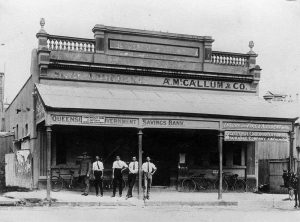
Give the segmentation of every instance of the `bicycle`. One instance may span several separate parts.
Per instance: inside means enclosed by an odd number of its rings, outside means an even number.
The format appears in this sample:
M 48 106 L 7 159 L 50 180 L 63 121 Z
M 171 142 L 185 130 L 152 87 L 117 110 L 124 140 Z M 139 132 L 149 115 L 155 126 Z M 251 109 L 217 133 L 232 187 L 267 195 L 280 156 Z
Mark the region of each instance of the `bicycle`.
M 227 188 L 229 188 L 234 191 L 243 191 L 243 192 L 247 191 L 247 187 L 246 183 L 243 179 L 239 179 L 238 176 L 238 174 L 235 174 L 223 172 L 222 175 L 222 191 L 225 192 L 229 189 Z M 219 186 L 219 179 L 217 178 L 214 184 L 216 190 Z
M 238 174 L 233 174 L 231 175 L 225 176 L 226 180 L 228 184 L 228 187 L 232 189 L 230 190 L 237 191 L 241 191 L 245 192 L 247 189 L 247 187 L 245 181 L 243 179 L 239 179 L 238 176 Z
M 55 172 L 59 175 L 57 176 L 51 176 L 51 189 L 53 192 L 57 192 L 63 189 L 63 187 L 66 187 L 68 189 L 72 189 L 77 185 L 75 185 L 76 183 L 74 177 L 74 173 L 76 173 L 72 170 L 69 170 L 69 173 L 65 174 L 61 173 L 61 169 L 60 169 Z M 61 176 L 64 175 L 69 176 L 69 179 L 65 179 Z
M 225 174 L 226 173 L 222 172 L 222 192 L 226 192 L 228 189 L 228 184 L 227 180 L 225 176 Z M 219 177 L 217 177 L 214 183 L 214 189 L 219 189 Z
M 205 174 L 199 174 L 201 175 L 193 176 L 192 176 L 183 180 L 181 186 L 183 191 L 188 192 L 192 192 L 196 190 L 196 189 L 201 190 L 209 190 L 213 188 L 213 184 L 209 179 L 205 178 Z

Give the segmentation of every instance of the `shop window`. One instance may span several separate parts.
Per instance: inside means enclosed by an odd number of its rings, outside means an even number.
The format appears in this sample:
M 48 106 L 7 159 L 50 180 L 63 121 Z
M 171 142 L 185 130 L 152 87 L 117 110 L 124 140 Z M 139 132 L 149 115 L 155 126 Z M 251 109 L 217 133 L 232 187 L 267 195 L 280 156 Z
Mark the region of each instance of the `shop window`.
M 59 164 L 66 164 L 66 154 L 67 156 L 66 150 L 67 146 L 66 148 L 66 139 L 65 139 L 63 134 L 61 134 L 57 136 L 57 140 L 56 155 L 56 162 L 57 166 Z
M 210 152 L 210 157 L 209 155 L 210 161 L 210 165 L 213 166 L 218 166 L 219 164 L 219 157 L 218 152 Z
M 235 147 L 233 150 L 233 165 L 238 165 L 238 166 L 242 165 L 241 161 L 242 157 L 241 159 L 242 152 L 241 151 L 241 147 Z

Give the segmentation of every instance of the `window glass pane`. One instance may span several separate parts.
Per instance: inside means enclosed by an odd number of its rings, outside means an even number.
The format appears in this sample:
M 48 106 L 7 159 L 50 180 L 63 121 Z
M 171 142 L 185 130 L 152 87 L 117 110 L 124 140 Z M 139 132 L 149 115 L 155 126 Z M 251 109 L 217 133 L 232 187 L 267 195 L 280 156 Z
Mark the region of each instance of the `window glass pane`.
M 241 151 L 242 147 L 240 146 L 236 146 L 238 147 L 234 147 L 233 152 L 233 165 L 239 165 L 240 167 L 241 163 Z

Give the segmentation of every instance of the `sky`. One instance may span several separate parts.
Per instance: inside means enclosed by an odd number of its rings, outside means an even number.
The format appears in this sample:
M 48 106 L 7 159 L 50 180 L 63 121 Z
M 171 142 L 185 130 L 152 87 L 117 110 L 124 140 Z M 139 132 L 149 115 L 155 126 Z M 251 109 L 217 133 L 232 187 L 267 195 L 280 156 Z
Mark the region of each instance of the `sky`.
M 212 50 L 232 52 L 245 53 L 249 51 L 248 44 L 250 40 L 254 41 L 254 51 L 258 54 L 257 63 L 262 69 L 260 84 L 260 97 L 268 91 L 295 95 L 300 92 L 300 0 L 293 1 L 281 0 L 92 0 L 15 0 L 0 0 L 0 72 L 5 70 L 5 97 L 9 103 L 16 95 L 30 75 L 30 59 L 32 49 L 37 47 L 36 33 L 40 30 L 39 20 L 44 17 L 46 22 L 45 29 L 49 34 L 87 38 L 93 38 L 92 28 L 97 24 L 112 26 L 170 32 L 203 36 L 212 36 L 215 40 Z

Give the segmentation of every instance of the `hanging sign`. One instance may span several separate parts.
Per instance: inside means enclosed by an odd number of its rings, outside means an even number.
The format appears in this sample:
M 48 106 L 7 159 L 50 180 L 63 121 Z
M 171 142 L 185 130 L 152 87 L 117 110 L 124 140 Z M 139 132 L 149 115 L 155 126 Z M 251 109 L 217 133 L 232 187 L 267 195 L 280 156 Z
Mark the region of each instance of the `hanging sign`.
M 112 126 L 131 127 L 138 126 L 138 122 L 139 123 L 137 118 L 117 117 L 110 116 L 96 115 L 71 115 L 65 114 L 67 115 L 61 114 L 51 114 L 50 117 L 50 124 L 69 125 L 95 125 Z
M 227 141 L 283 141 L 288 142 L 289 137 L 288 134 L 289 133 L 270 132 L 262 132 L 244 131 L 225 131 L 224 140 Z
M 261 131 L 290 131 L 291 129 L 291 125 L 289 124 L 282 124 L 264 123 L 260 123 L 242 122 L 224 122 L 223 125 L 223 129 L 242 130 Z
M 38 123 L 42 122 L 45 118 L 45 110 L 40 98 L 41 97 L 37 97 L 36 108 L 36 122 Z

